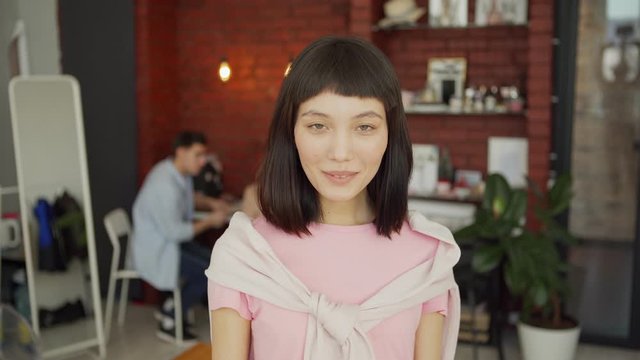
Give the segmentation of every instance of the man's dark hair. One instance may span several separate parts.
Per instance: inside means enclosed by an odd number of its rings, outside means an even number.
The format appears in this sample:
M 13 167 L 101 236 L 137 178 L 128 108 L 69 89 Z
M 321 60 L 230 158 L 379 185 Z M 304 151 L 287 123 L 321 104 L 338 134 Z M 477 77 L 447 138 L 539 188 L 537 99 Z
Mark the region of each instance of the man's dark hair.
M 195 144 L 207 145 L 207 141 L 205 136 L 202 132 L 188 131 L 184 131 L 179 133 L 174 140 L 173 145 L 173 150 L 174 154 L 178 148 L 184 147 L 188 148 Z
M 375 98 L 384 103 L 388 132 L 388 144 L 377 173 L 366 188 L 375 213 L 375 225 L 379 234 L 390 237 L 391 233 L 400 231 L 407 214 L 407 197 L 408 183 L 412 167 L 412 150 L 408 132 L 406 118 L 402 104 L 399 82 L 392 66 L 384 54 L 372 44 L 359 39 L 347 37 L 325 37 L 314 42 L 304 49 L 294 61 L 282 84 L 270 127 L 266 156 L 258 175 L 258 195 L 262 213 L 268 221 L 286 232 L 298 234 L 308 233 L 309 222 L 320 220 L 321 210 L 317 193 L 307 178 L 301 165 L 294 138 L 294 129 L 300 104 L 309 99 L 326 91 L 348 97 Z

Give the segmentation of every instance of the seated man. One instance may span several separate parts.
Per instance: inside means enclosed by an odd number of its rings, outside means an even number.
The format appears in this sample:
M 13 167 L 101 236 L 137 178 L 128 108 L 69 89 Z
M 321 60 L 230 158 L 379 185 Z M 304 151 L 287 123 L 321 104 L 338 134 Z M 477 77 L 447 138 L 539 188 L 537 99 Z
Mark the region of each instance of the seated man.
M 191 241 L 194 236 L 213 227 L 221 227 L 228 220 L 229 208 L 225 201 L 207 197 L 199 193 L 194 195 L 192 177 L 199 173 L 205 162 L 206 140 L 203 134 L 194 132 L 184 132 L 178 135 L 174 143 L 174 155 L 156 164 L 147 176 L 133 206 L 133 217 L 134 229 L 131 247 L 134 268 L 139 272 L 143 279 L 161 291 L 171 291 L 180 283 L 183 314 L 186 318 L 187 310 L 201 299 L 207 290 L 207 281 L 203 271 L 209 266 L 210 250 Z M 160 323 L 157 335 L 164 340 L 175 340 L 175 327 L 173 319 L 173 301 L 169 300 L 162 305 L 158 318 Z M 209 211 L 208 215 L 198 221 L 194 221 L 194 209 Z M 183 335 L 185 341 L 195 341 L 195 336 L 184 326 Z

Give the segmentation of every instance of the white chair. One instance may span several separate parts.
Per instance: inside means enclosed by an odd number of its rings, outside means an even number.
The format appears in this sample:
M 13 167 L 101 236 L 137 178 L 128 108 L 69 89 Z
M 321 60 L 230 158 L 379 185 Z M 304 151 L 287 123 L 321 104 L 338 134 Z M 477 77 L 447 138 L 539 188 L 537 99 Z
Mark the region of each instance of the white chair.
M 107 214 L 104 218 L 104 225 L 106 229 L 113 248 L 113 252 L 109 282 L 105 319 L 105 336 L 107 341 L 109 340 L 116 285 L 117 280 L 122 280 L 118 316 L 118 325 L 123 326 L 128 298 L 129 279 L 138 279 L 141 277 L 135 270 L 127 269 L 129 262 L 129 253 L 126 254 L 126 260 L 123 269 L 119 269 L 119 265 L 121 253 L 120 238 L 126 236 L 130 241 L 131 229 L 131 225 L 127 214 L 125 210 L 118 208 Z M 179 346 L 183 344 L 183 319 L 180 287 L 178 286 L 173 291 L 175 320 L 176 338 L 176 342 Z

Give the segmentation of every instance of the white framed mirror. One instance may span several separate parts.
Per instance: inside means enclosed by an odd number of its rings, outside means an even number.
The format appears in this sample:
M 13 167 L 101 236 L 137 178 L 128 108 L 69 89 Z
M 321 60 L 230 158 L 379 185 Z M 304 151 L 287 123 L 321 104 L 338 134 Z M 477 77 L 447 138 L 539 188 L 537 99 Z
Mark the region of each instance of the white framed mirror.
M 74 77 L 57 76 L 42 76 L 16 77 L 10 82 L 9 93 L 21 215 L 21 224 L 25 250 L 25 260 L 32 326 L 40 338 L 44 357 L 49 358 L 96 347 L 101 358 L 106 355 L 94 233 L 94 229 L 80 93 L 80 87 Z M 49 246 L 41 217 L 36 216 L 34 209 L 39 200 L 44 200 L 52 204 L 64 190 L 76 199 L 81 209 L 78 213 L 84 221 L 84 230 L 79 232 L 84 241 L 83 252 L 74 254 L 66 253 L 63 269 L 51 269 L 40 257 L 44 257 Z M 55 312 L 65 308 L 76 315 L 73 321 L 55 321 Z M 58 232 L 57 239 L 65 237 Z

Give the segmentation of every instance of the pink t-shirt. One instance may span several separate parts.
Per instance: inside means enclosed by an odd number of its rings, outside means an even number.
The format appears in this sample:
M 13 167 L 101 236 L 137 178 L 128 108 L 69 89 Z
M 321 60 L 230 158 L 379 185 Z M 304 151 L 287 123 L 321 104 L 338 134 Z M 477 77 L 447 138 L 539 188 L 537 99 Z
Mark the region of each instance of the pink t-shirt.
M 269 243 L 280 260 L 310 291 L 323 293 L 334 302 L 357 304 L 362 303 L 400 275 L 434 256 L 439 241 L 412 230 L 406 221 L 399 234 L 394 233 L 391 239 L 378 235 L 373 224 L 343 226 L 314 223 L 309 226 L 312 235 L 299 237 L 285 233 L 261 217 L 253 221 L 254 227 Z M 308 314 L 287 310 L 246 294 L 209 281 L 208 299 L 210 311 L 225 307 L 234 309 L 244 318 L 251 321 L 252 342 L 250 358 L 256 360 L 299 360 L 303 359 Z M 446 316 L 447 306 L 447 295 L 443 294 L 423 304 L 410 308 L 382 321 L 367 333 L 377 359 L 413 360 L 415 336 L 422 313 L 438 312 Z

